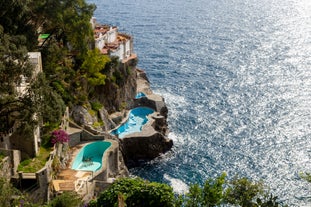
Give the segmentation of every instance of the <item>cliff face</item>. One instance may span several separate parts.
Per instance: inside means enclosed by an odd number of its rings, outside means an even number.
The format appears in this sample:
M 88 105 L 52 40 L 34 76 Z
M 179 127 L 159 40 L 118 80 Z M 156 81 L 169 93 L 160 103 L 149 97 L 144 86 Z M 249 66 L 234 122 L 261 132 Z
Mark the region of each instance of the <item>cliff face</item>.
M 105 86 L 100 86 L 96 88 L 95 98 L 99 100 L 99 101 L 104 107 L 107 111 L 110 114 L 114 112 L 132 108 L 133 104 L 133 100 L 136 94 L 137 84 L 136 79 L 137 77 L 135 69 L 136 67 L 136 59 L 133 59 L 124 64 L 120 64 L 116 69 L 112 69 L 109 75 L 111 78 L 107 80 Z

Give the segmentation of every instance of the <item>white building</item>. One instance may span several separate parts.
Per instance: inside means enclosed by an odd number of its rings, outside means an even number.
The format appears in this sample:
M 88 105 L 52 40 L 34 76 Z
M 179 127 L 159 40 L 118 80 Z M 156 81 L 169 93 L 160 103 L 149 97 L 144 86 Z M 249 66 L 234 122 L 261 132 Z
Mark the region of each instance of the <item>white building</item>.
M 133 39 L 130 35 L 119 33 L 117 27 L 113 27 L 105 25 L 98 25 L 96 22 L 96 18 L 92 18 L 91 21 L 92 27 L 94 32 L 95 46 L 97 48 L 104 54 L 106 54 L 112 56 L 117 56 L 121 62 L 125 63 L 128 60 L 135 57 L 137 56 L 133 53 Z

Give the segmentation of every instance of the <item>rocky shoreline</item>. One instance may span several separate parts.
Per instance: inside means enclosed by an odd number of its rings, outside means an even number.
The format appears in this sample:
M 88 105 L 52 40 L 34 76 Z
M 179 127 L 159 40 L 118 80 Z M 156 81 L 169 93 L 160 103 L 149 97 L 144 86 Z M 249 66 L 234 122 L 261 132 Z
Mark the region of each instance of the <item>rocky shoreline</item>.
M 168 126 L 166 121 L 168 110 L 165 103 L 164 98 L 159 95 L 153 93 L 150 88 L 150 84 L 146 74 L 142 69 L 136 69 L 137 73 L 137 92 L 143 92 L 146 96 L 139 98 L 134 99 L 134 107 L 145 106 L 156 111 L 148 116 L 148 121 L 143 127 L 141 132 L 137 133 L 133 133 L 121 139 L 120 140 L 120 146 L 123 153 L 124 159 L 128 167 L 134 166 L 142 161 L 149 160 L 153 159 L 170 150 L 173 145 L 173 141 L 167 137 L 168 133 Z

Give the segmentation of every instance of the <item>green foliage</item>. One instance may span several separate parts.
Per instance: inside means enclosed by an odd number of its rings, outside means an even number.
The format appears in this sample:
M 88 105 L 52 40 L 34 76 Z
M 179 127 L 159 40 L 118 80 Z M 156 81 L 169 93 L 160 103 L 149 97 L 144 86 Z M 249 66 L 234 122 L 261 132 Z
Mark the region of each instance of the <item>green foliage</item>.
M 72 100 L 72 98 L 70 94 L 69 93 L 68 89 L 64 84 L 63 82 L 55 81 L 51 83 L 52 86 L 59 95 L 60 93 L 60 95 L 65 102 L 66 103 L 70 103 Z
M 61 164 L 59 156 L 55 155 L 57 156 L 54 156 L 52 163 L 52 168 L 54 172 L 59 172 L 61 168 Z
M 33 98 L 35 102 L 36 108 L 36 112 L 39 116 L 38 117 L 42 118 L 43 123 L 58 123 L 61 119 L 65 110 L 65 105 L 61 96 L 54 91 L 48 84 L 47 80 L 45 78 L 44 74 L 40 73 L 42 74 L 38 74 L 38 76 L 37 80 L 33 83 L 29 92 Z
M 74 192 L 64 192 L 63 194 L 59 195 L 53 199 L 53 200 L 48 203 L 47 207 L 76 207 L 80 205 L 81 205 L 82 202 L 79 196 Z
M 249 180 L 246 178 L 241 178 L 235 177 L 234 179 L 229 182 L 229 188 L 226 190 L 225 194 L 225 198 L 228 203 L 241 206 L 243 207 L 247 207 L 256 206 L 256 199 L 264 195 L 264 186 L 262 182 L 253 182 Z
M 100 121 L 98 122 L 94 122 L 93 126 L 94 128 L 98 128 L 104 126 L 104 122 Z
M 32 10 L 36 15 L 35 23 L 42 26 L 43 32 L 48 33 L 53 37 L 61 44 L 66 46 L 70 45 L 71 50 L 77 52 L 78 56 L 82 56 L 86 54 L 87 49 L 89 45 L 93 40 L 93 35 L 91 27 L 89 21 L 91 18 L 95 9 L 95 5 L 87 4 L 85 0 L 69 0 L 65 1 L 57 0 L 52 1 L 46 0 L 41 0 L 39 1 L 34 1 Z
M 266 194 L 265 196 L 264 194 L 264 198 L 257 198 L 257 205 L 255 206 L 266 207 L 277 207 L 281 206 L 281 203 L 276 200 L 278 199 L 275 195 L 274 197 L 271 193 L 270 195 Z M 284 205 L 284 207 L 286 206 L 288 205 Z
M 120 106 L 119 110 L 122 111 L 122 110 L 127 108 L 127 103 L 126 102 L 122 102 L 120 105 Z
M 33 34 L 35 34 L 37 28 L 33 21 L 34 21 L 31 4 L 36 0 L 26 0 L 28 1 L 20 0 L 15 0 L 13 1 L 5 1 L 7 2 L 2 1 L 0 12 L 0 25 L 4 26 L 4 32 L 13 36 L 18 35 L 23 35 L 28 41 L 20 45 L 25 46 L 30 50 L 36 47 L 37 37 Z
M 119 84 L 123 83 L 124 79 L 124 77 L 120 71 L 118 70 L 117 70 L 113 72 L 112 79 L 117 85 L 121 85 Z
M 19 201 L 18 202 L 17 196 L 15 200 L 13 197 L 19 194 L 18 190 L 15 189 L 6 179 L 2 178 L 0 178 L 0 206 L 13 206 L 18 205 Z
M 171 187 L 167 185 L 153 182 L 149 182 L 145 180 L 138 178 L 132 179 L 134 178 L 124 178 L 118 180 L 111 185 L 108 189 L 101 193 L 97 200 L 96 205 L 92 204 L 94 206 L 105 206 L 109 207 L 109 206 L 113 207 L 118 205 L 118 199 L 119 195 L 122 195 L 125 201 L 127 207 L 147 206 L 152 207 L 157 207 L 155 206 L 164 207 L 169 207 L 174 206 L 175 201 L 173 192 Z
M 186 201 L 185 206 L 188 207 L 197 207 L 201 205 L 202 201 L 202 190 L 198 184 L 192 184 L 189 189 L 189 191 L 186 195 L 185 200 Z
M 0 153 L 0 162 L 6 157 L 1 151 Z
M 22 76 L 27 79 L 32 76 L 32 67 L 28 60 L 26 44 L 27 40 L 24 35 L 13 35 L 6 33 L 4 28 L 0 23 L 0 91 L 0 131 L 5 131 L 11 128 L 16 120 L 18 119 L 22 121 L 31 122 L 31 118 L 32 112 L 34 108 L 32 97 L 28 94 L 21 96 L 17 95 L 16 86 L 20 84 L 22 80 Z M 0 15 L 1 17 L 2 15 L 1 10 Z M 2 21 L 0 16 L 0 22 Z
M 106 75 L 100 71 L 104 70 L 105 66 L 110 60 L 110 58 L 106 55 L 102 55 L 98 49 L 93 49 L 95 50 L 89 50 L 81 67 L 82 73 L 87 78 L 88 82 L 91 86 L 104 85 L 105 83 Z
M 3 207 L 18 207 L 16 206 L 23 207 L 41 207 L 41 205 L 34 204 L 30 202 L 27 196 L 22 194 L 19 190 L 13 187 L 9 182 L 9 181 L 3 178 L 0 178 L 0 206 Z
M 201 187 L 197 184 L 194 184 L 190 186 L 189 191 L 190 192 L 186 194 L 185 199 L 185 206 L 188 207 L 207 206 L 205 207 L 219 206 L 223 201 L 223 197 L 224 185 L 226 182 L 225 177 L 226 179 L 226 174 L 224 173 L 215 179 L 211 179 L 211 178 L 205 181 L 203 188 L 199 188 Z
M 96 116 L 97 112 L 92 109 L 89 109 L 88 112 L 91 116 Z
M 205 207 L 217 206 L 230 205 L 246 207 L 250 207 L 254 206 L 259 207 L 277 207 L 282 206 L 280 202 L 277 201 L 277 197 L 274 196 L 268 192 L 262 182 L 253 182 L 246 178 L 240 178 L 236 177 L 231 180 L 230 181 L 226 180 L 226 174 L 224 173 L 218 177 L 214 179 L 210 179 L 206 180 L 204 185 L 202 189 L 198 184 L 193 184 L 191 185 L 188 193 L 181 199 L 179 198 L 176 203 L 176 206 L 194 207 L 207 206 Z
M 91 102 L 91 106 L 94 111 L 98 111 L 104 106 L 102 104 L 97 101 L 93 102 Z
M 42 147 L 41 146 L 39 153 L 40 154 L 36 157 L 31 159 L 27 159 L 21 162 L 18 167 L 18 171 L 35 173 L 36 172 L 44 167 L 49 157 L 50 153 L 50 151 Z
M 310 183 L 311 183 L 311 173 L 300 173 L 300 177 Z
M 223 192 L 225 181 L 226 175 L 224 172 L 223 174 L 216 178 L 215 180 L 211 179 L 206 180 L 203 189 L 203 200 L 204 206 L 210 207 L 219 205 L 220 204 L 221 204 L 223 197 Z

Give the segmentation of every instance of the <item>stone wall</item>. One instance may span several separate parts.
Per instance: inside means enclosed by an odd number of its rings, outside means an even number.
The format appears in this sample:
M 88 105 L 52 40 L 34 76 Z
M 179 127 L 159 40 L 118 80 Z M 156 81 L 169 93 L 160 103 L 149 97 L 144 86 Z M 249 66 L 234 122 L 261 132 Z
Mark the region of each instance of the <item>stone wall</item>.
M 97 134 L 93 134 L 85 130 L 83 130 L 81 138 L 81 141 L 91 141 L 100 140 L 111 139 L 112 137 L 111 135 L 107 133 L 98 134 L 96 135 Z
M 49 187 L 50 175 L 49 169 L 45 167 L 35 173 L 36 175 L 36 177 L 38 188 L 35 189 L 29 193 L 28 193 L 33 201 L 36 203 L 43 203 L 47 201 L 48 201 L 48 196 L 49 192 L 48 191 Z
M 3 165 L 8 166 L 8 168 L 4 168 L 2 169 L 6 172 L 2 172 L 5 174 L 4 175 L 12 176 L 16 174 L 17 172 L 18 165 L 20 164 L 21 158 L 21 154 L 19 150 L 12 150 L 0 149 L 0 153 L 7 157 L 7 160 L 5 157 L 5 162 L 7 163 Z M 0 170 L 1 172 L 1 168 Z
M 78 145 L 81 141 L 81 136 L 82 132 L 74 132 L 76 133 L 72 133 L 69 135 L 70 139 L 69 138 L 69 143 L 68 143 L 70 147 L 72 147 Z
M 11 137 L 10 136 L 12 150 L 13 149 L 20 150 L 21 152 L 22 160 L 27 159 L 31 158 L 29 157 L 33 157 L 37 154 L 36 153 L 34 145 L 34 135 L 32 132 L 27 134 L 20 134 L 20 132 L 19 131 L 15 131 L 17 132 L 13 133 Z
M 136 99 L 134 99 L 134 107 L 138 107 L 143 106 L 148 107 L 158 112 L 163 116 L 166 118 L 168 113 L 168 110 L 164 101 L 164 98 L 158 95 L 154 94 L 150 95 L 148 95 L 145 97 L 140 98 Z
M 4 157 L 1 161 L 0 159 L 0 177 L 2 178 L 6 178 L 4 179 L 10 180 L 11 174 L 11 161 L 9 156 Z

